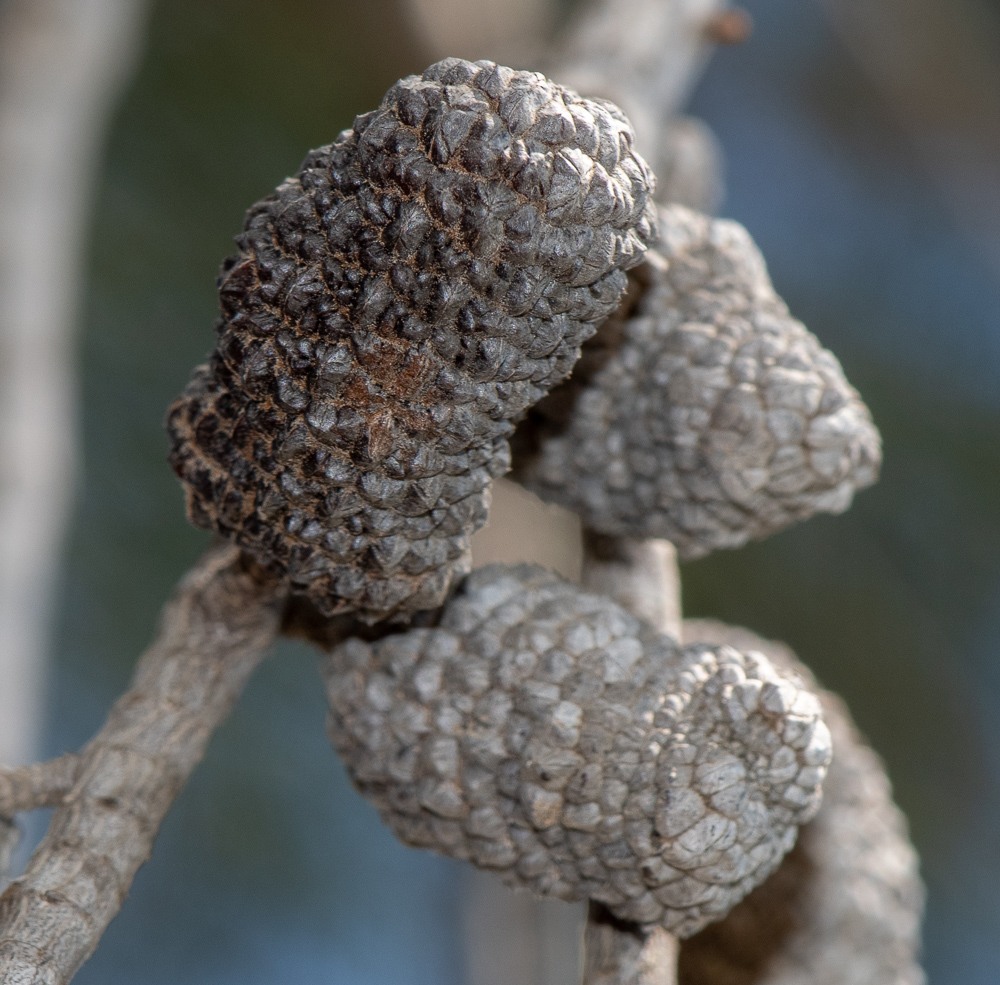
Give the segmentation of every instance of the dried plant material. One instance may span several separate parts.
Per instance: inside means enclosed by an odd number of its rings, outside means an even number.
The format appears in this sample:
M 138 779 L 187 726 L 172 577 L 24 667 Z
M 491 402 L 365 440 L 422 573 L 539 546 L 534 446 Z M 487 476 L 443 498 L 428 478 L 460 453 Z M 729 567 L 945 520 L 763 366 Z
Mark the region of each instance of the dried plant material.
M 801 829 L 797 844 L 775 873 L 725 918 L 682 944 L 679 985 L 923 985 L 926 979 L 919 963 L 921 922 L 924 897 L 915 850 L 909 840 L 905 818 L 894 802 L 883 764 L 858 733 L 842 700 L 834 694 L 816 689 L 836 751 L 823 786 L 823 802 L 815 818 Z M 707 620 L 689 620 L 684 622 L 684 638 L 764 652 L 781 673 L 795 673 L 814 687 L 811 676 L 786 645 L 761 638 L 747 630 Z
M 676 975 L 679 940 L 661 927 L 646 928 L 637 933 L 634 925 L 615 920 L 602 906 L 592 904 L 585 932 L 584 951 L 585 958 L 581 985 L 678 985 Z
M 831 750 L 817 699 L 795 677 L 779 675 L 764 655 L 708 645 L 683 649 L 605 598 L 588 594 L 540 568 L 491 566 L 474 573 L 445 608 L 439 628 L 397 633 L 371 645 L 354 638 L 336 649 L 325 664 L 332 738 L 356 785 L 401 839 L 496 871 L 506 883 L 567 900 L 587 898 L 602 903 L 619 919 L 660 926 L 684 938 L 722 916 L 772 872 L 794 843 L 798 825 L 814 816 Z
M 881 458 L 880 438 L 860 397 L 846 380 L 836 358 L 790 314 L 771 286 L 763 259 L 747 232 L 734 222 L 712 220 L 678 205 L 661 209 L 659 250 L 640 270 L 646 284 L 633 317 L 610 319 L 596 340 L 603 348 L 596 360 L 584 352 L 584 375 L 554 392 L 535 414 L 537 448 L 519 466 L 521 480 L 540 496 L 578 511 L 589 528 L 608 535 L 663 538 L 673 542 L 683 560 L 766 536 L 818 512 L 840 513 L 849 506 L 855 491 L 875 482 Z
M 283 576 L 327 615 L 354 610 L 371 620 L 408 615 L 441 604 L 453 578 L 468 569 L 469 538 L 485 521 L 490 481 L 508 470 L 511 423 L 570 372 L 582 342 L 618 304 L 629 268 L 638 262 L 654 232 L 651 171 L 633 151 L 630 125 L 612 104 L 586 100 L 536 74 L 450 58 L 391 87 L 379 109 L 359 117 L 333 144 L 309 153 L 299 174 L 249 210 L 238 254 L 224 264 L 220 290 L 223 312 L 216 351 L 169 413 L 173 467 L 186 485 L 189 519 L 231 538 Z

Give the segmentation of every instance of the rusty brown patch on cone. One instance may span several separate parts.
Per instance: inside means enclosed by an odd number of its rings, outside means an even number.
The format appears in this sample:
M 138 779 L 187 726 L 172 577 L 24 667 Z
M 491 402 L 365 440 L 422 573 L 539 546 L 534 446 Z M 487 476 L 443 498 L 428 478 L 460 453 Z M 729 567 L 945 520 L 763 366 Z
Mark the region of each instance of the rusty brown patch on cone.
M 706 22 L 704 28 L 704 34 L 708 40 L 719 45 L 732 46 L 743 44 L 749 39 L 753 31 L 753 22 L 749 12 L 739 8 L 733 8 L 715 15 Z

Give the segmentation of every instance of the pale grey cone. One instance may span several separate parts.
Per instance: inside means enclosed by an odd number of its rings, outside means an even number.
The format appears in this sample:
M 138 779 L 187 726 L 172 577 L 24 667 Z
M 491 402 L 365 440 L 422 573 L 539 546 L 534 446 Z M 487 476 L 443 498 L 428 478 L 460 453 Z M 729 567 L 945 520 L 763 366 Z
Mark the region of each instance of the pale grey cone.
M 329 732 L 355 783 L 401 840 L 496 870 L 506 883 L 567 900 L 598 899 L 624 920 L 663 925 L 683 938 L 718 919 L 771 873 L 795 842 L 797 829 L 817 811 L 831 748 L 817 698 L 793 675 L 780 675 L 762 654 L 709 645 L 682 648 L 605 598 L 588 594 L 539 567 L 493 565 L 474 573 L 444 610 L 440 627 L 395 634 L 371 645 L 354 638 L 333 651 L 324 668 L 331 707 Z
M 823 786 L 823 802 L 815 818 L 802 828 L 796 846 L 773 875 L 723 920 L 683 943 L 680 961 L 680 985 L 923 985 L 926 979 L 919 961 L 924 894 L 917 855 L 909 839 L 905 817 L 893 801 L 891 787 L 880 759 L 859 735 L 840 697 L 816 688 L 836 751 Z M 782 673 L 794 673 L 814 686 L 811 676 L 786 645 L 763 639 L 746 630 L 711 621 L 691 620 L 684 622 L 684 638 L 762 651 Z
M 839 513 L 849 506 L 855 491 L 876 481 L 881 458 L 880 438 L 859 395 L 846 380 L 837 359 L 792 316 L 771 285 L 764 262 L 748 233 L 735 222 L 710 219 L 678 205 L 660 209 L 660 243 L 639 272 L 645 282 L 633 316 L 611 320 L 600 332 L 588 361 L 587 348 L 577 375 L 540 405 L 532 420 L 534 448 L 515 462 L 520 480 L 544 498 L 578 511 L 589 527 L 603 534 L 670 539 L 684 560 L 760 538 L 819 512 Z

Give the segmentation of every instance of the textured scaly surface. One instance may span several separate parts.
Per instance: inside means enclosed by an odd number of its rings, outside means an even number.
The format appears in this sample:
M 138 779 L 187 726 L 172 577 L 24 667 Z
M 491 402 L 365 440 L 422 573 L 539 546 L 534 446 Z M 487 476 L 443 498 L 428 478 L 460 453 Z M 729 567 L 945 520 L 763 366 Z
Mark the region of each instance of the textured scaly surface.
M 597 899 L 621 919 L 665 927 L 683 938 L 720 918 L 772 872 L 794 843 L 799 825 L 815 815 L 832 749 L 817 699 L 794 675 L 780 675 L 763 654 L 707 645 L 682 648 L 602 596 L 590 595 L 538 567 L 494 565 L 475 572 L 445 609 L 439 629 L 415 629 L 369 644 L 355 638 L 336 649 L 326 663 L 331 736 L 355 783 L 401 840 L 493 869 L 509 884 L 567 900 Z
M 660 209 L 660 242 L 639 272 L 645 283 L 636 311 L 622 322 L 620 315 L 601 329 L 605 348 L 590 376 L 576 375 L 535 411 L 536 448 L 524 463 L 518 462 L 519 478 L 540 496 L 578 511 L 591 529 L 607 535 L 669 539 L 686 560 L 762 538 L 818 512 L 840 513 L 850 505 L 855 492 L 877 480 L 882 445 L 867 408 L 846 379 L 836 358 L 791 314 L 771 285 L 763 258 L 746 230 L 734 222 L 711 219 L 680 206 Z
M 331 145 L 309 153 L 300 172 L 249 211 L 238 254 L 225 263 L 220 286 L 222 309 L 217 348 L 168 415 L 172 465 L 186 485 L 189 519 L 233 539 L 303 592 L 327 615 L 354 610 L 367 619 L 400 618 L 441 604 L 454 577 L 468 570 L 469 536 L 485 522 L 491 480 L 509 469 L 508 439 L 517 418 L 571 371 L 581 344 L 620 302 L 628 268 L 639 262 L 655 228 L 651 171 L 634 152 L 631 126 L 613 105 L 581 98 L 537 74 L 451 58 L 392 86 L 379 109 L 362 116 Z

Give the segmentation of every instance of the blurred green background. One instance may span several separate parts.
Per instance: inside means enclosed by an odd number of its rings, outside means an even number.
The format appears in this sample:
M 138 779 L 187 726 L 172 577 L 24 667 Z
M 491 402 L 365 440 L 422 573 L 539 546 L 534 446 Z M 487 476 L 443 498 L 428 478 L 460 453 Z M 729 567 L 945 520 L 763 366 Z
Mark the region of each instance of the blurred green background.
M 721 212 L 745 222 L 768 256 L 775 283 L 795 312 L 837 353 L 883 431 L 886 459 L 882 481 L 842 517 L 822 517 L 762 543 L 685 566 L 685 614 L 718 617 L 789 642 L 827 685 L 841 692 L 889 767 L 899 802 L 909 816 L 928 884 L 927 965 L 933 984 L 1000 982 L 1000 787 L 1000 329 L 1000 275 L 980 243 L 956 221 L 898 119 L 812 1 L 760 0 L 747 4 L 758 25 L 750 45 L 716 54 L 692 107 L 714 127 L 726 151 L 729 194 Z M 207 541 L 184 522 L 181 492 L 165 463 L 164 411 L 213 342 L 215 275 L 248 206 L 295 169 L 307 149 L 325 143 L 378 100 L 393 80 L 430 62 L 392 0 L 163 0 L 152 5 L 143 59 L 115 115 L 90 223 L 85 317 L 79 345 L 83 416 L 83 475 L 62 580 L 45 752 L 76 748 L 97 728 L 147 642 L 164 598 Z M 400 848 L 350 788 L 323 734 L 324 704 L 309 650 L 287 643 L 259 674 L 176 805 L 121 914 L 77 982 L 459 983 L 456 868 L 444 860 Z

